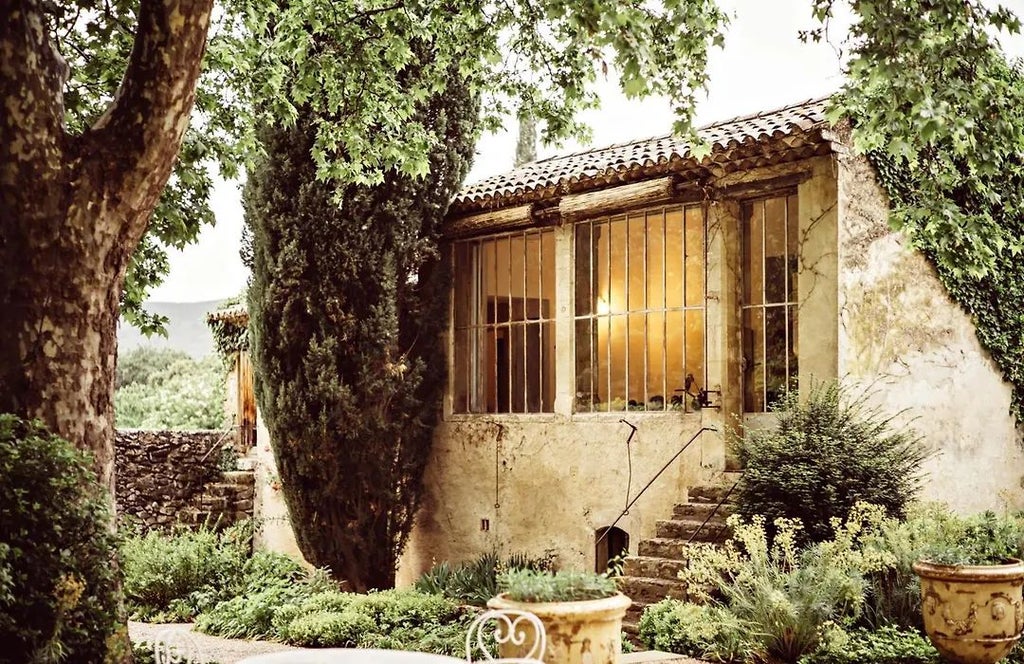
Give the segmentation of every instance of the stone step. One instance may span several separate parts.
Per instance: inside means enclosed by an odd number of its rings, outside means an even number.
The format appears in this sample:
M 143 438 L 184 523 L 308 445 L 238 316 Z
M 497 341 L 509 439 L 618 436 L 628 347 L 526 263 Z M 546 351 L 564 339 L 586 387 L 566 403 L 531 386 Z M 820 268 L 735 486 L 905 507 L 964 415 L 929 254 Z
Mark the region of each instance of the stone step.
M 632 637 L 637 637 L 639 633 L 639 625 L 640 619 L 645 609 L 652 604 L 634 601 L 632 605 L 628 608 L 623 620 L 623 631 Z
M 623 593 L 637 603 L 644 604 L 654 603 L 666 598 L 685 599 L 687 595 L 685 584 L 677 580 L 656 579 L 640 577 L 622 576 L 619 582 L 619 587 Z
M 736 491 L 731 489 L 735 483 L 729 482 L 728 484 L 716 485 L 703 485 L 690 487 L 688 491 L 688 503 L 712 503 L 717 504 L 728 498 L 730 500 L 735 499 Z
M 711 516 L 709 523 L 720 523 L 724 524 L 726 519 L 735 512 L 735 505 L 728 503 L 723 504 L 719 506 L 717 503 L 687 503 L 674 505 L 673 514 L 673 519 L 695 519 L 701 521 Z
M 638 548 L 638 555 L 641 556 L 680 560 L 686 560 L 686 551 L 687 545 L 685 541 L 681 541 L 673 538 L 649 538 L 640 541 Z
M 679 571 L 685 568 L 686 564 L 684 560 L 644 556 L 630 556 L 624 561 L 623 575 L 635 577 L 659 578 L 671 580 L 677 579 Z
M 255 478 L 254 473 L 250 470 L 237 470 L 233 471 L 223 471 L 221 481 L 224 483 L 250 486 L 254 486 L 255 482 Z
M 719 523 L 702 524 L 702 521 L 689 519 L 677 520 L 656 520 L 656 534 L 657 538 L 678 539 L 685 541 L 717 543 L 726 539 L 730 536 L 729 528 Z

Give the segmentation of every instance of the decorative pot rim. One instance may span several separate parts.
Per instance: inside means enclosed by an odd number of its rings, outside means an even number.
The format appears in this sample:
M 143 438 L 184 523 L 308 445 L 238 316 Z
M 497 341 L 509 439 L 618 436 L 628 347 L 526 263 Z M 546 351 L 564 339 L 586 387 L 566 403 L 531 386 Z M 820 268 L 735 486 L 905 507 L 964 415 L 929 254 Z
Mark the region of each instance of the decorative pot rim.
M 1016 558 L 1007 558 L 1003 563 L 975 565 L 939 563 L 922 559 L 913 563 L 912 568 L 917 575 L 924 578 L 948 581 L 1005 581 L 1019 579 L 1024 579 L 1024 562 Z
M 614 617 L 616 613 L 621 617 L 633 601 L 621 592 L 617 592 L 607 597 L 596 599 L 553 602 L 529 602 L 512 600 L 507 597 L 507 593 L 502 593 L 488 600 L 487 607 L 493 609 L 508 609 L 529 611 L 540 616 L 564 616 L 580 614 L 593 615 L 594 618 L 605 617 L 592 614 L 607 614 L 607 617 Z

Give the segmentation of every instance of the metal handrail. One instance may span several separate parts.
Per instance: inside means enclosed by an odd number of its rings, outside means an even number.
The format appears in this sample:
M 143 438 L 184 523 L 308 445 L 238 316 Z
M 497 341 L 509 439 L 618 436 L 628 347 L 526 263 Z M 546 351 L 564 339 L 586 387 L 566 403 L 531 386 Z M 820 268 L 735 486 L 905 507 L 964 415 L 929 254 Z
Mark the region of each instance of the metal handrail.
M 678 450 L 638 493 L 626 506 L 612 524 L 606 527 L 600 537 L 596 541 L 595 546 L 601 543 L 624 516 L 628 514 L 629 510 L 640 498 L 646 491 L 679 456 L 703 433 L 707 431 L 717 432 L 717 428 L 704 426 L 699 429 L 691 438 L 691 439 Z
M 740 482 L 737 480 L 729 489 L 719 502 L 715 506 L 701 524 L 687 541 L 687 544 L 692 543 L 718 511 L 728 500 Z M 715 542 L 726 526 L 720 526 L 711 541 Z

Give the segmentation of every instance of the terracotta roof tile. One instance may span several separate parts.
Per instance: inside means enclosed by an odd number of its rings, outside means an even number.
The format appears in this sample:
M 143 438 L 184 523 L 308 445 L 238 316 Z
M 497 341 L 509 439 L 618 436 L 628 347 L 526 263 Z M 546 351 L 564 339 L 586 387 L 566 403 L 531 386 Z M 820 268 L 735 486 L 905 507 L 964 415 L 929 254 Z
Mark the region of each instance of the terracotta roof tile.
M 697 162 L 690 153 L 689 144 L 671 135 L 657 137 L 552 157 L 529 163 L 509 172 L 481 180 L 463 187 L 452 201 L 456 207 L 479 207 L 481 203 L 499 204 L 500 199 L 515 197 L 534 190 L 570 185 L 592 179 L 683 161 Z M 827 98 L 809 100 L 774 110 L 713 123 L 698 129 L 698 134 L 711 146 L 711 158 L 729 150 L 773 139 L 810 132 L 824 125 Z

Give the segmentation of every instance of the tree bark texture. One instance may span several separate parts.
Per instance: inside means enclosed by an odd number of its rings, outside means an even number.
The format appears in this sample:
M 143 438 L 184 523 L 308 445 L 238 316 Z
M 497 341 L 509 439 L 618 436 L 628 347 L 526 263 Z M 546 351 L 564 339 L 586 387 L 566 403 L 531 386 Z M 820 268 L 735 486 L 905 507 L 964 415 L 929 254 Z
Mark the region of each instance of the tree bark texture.
M 113 390 L 119 298 L 126 268 L 171 172 L 191 112 L 213 0 L 142 0 L 133 49 L 121 87 L 105 113 L 82 135 L 68 135 L 64 122 L 63 88 L 68 69 L 50 39 L 44 2 L 37 0 L 0 0 L 0 411 L 42 420 L 50 429 L 94 455 L 96 472 L 113 497 Z
M 96 456 L 96 467 L 112 491 L 113 384 L 118 303 L 125 270 L 172 169 L 192 106 L 213 0 L 142 1 L 134 47 L 121 89 L 105 114 L 84 134 L 72 137 L 65 132 L 62 88 L 66 77 L 64 63 L 49 40 L 42 2 L 31 0 L 0 0 L 0 223 L 0 321 L 0 410 L 43 420 L 53 430 Z

